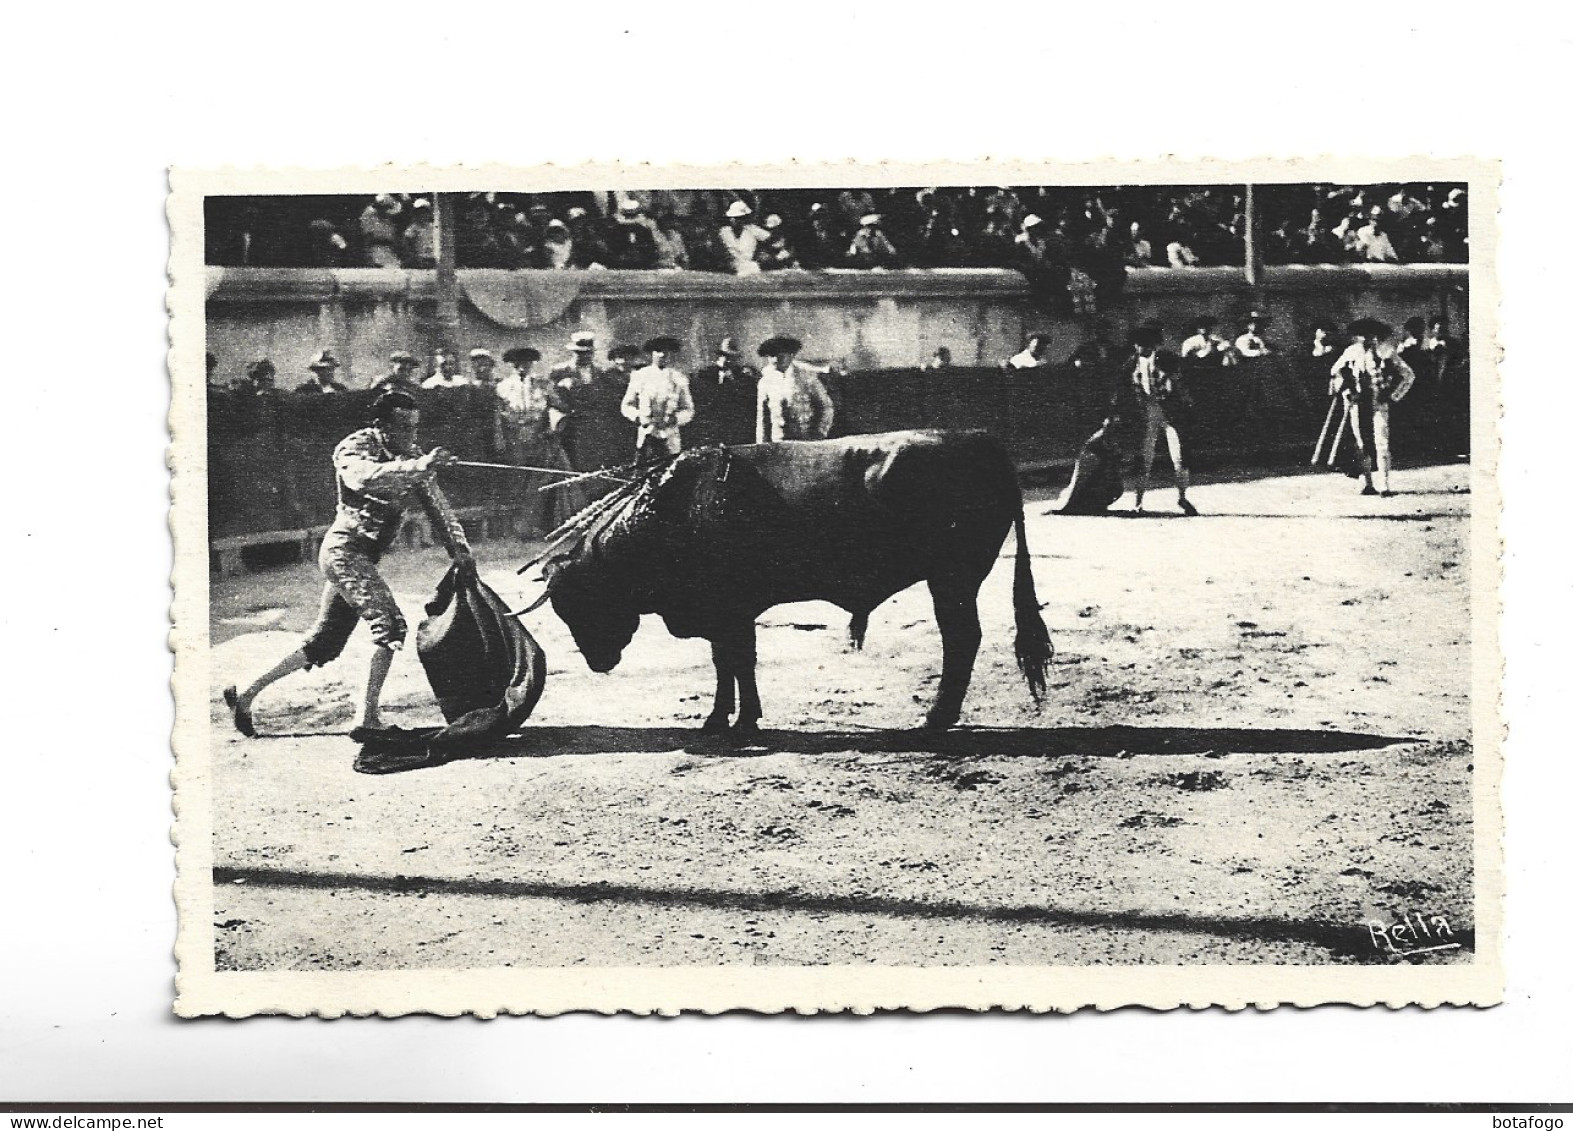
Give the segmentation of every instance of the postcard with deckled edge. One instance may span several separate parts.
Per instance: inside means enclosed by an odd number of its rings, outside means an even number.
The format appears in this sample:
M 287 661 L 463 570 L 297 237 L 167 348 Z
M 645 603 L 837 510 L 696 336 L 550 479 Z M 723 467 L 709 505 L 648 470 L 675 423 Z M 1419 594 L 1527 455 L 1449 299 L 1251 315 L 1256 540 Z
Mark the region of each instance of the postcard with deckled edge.
M 169 200 L 175 673 L 176 1013 L 182 1016 L 924 1011 L 1499 1003 L 1503 991 L 1496 163 L 1476 159 L 1324 159 L 1188 163 L 174 170 Z

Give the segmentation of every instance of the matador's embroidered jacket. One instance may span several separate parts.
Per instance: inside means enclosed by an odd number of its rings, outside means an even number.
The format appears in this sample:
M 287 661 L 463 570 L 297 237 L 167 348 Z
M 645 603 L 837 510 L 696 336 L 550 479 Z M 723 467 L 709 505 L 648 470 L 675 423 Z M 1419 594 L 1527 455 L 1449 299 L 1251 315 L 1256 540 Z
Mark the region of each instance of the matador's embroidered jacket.
M 360 538 L 386 550 L 397 534 L 408 506 L 418 503 L 430 518 L 434 534 L 442 540 L 451 557 L 469 551 L 466 535 L 437 484 L 432 470 L 417 467 L 419 453 L 413 446 L 397 451 L 383 431 L 374 426 L 352 433 L 337 445 L 331 458 L 337 475 L 338 508 L 327 539 Z

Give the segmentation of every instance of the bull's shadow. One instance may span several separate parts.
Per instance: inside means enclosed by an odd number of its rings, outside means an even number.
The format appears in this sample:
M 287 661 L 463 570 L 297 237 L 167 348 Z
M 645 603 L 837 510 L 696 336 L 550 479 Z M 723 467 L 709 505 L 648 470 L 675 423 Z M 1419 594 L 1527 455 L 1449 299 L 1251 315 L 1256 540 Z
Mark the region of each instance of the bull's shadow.
M 957 757 L 1107 757 L 1256 754 L 1325 754 L 1375 749 L 1420 740 L 1414 737 L 1354 733 L 1334 730 L 1109 726 L 1097 727 L 1059 727 L 963 728 L 947 731 L 879 729 L 805 730 L 766 729 L 745 743 L 722 736 L 703 735 L 693 728 L 589 726 L 530 726 L 517 736 L 469 754 L 465 758 L 532 758 L 571 755 L 678 752 L 711 757 L 754 757 L 766 754 L 913 753 Z

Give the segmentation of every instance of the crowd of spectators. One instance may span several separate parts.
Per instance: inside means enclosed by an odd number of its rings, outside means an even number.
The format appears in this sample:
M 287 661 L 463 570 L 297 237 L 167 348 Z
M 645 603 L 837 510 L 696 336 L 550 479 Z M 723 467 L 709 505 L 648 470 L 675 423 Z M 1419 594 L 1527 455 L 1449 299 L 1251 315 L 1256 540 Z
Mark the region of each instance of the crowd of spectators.
M 697 270 L 745 275 L 780 270 L 1014 267 L 1083 303 L 1098 289 L 1118 286 L 1128 270 L 1242 264 L 1245 253 L 1245 187 L 1109 186 L 871 188 L 454 194 L 456 263 L 464 268 Z M 1468 262 L 1467 191 L 1463 185 L 1410 183 L 1359 186 L 1320 184 L 1264 185 L 1257 189 L 1263 259 L 1269 264 Z M 433 198 L 429 193 L 370 196 L 209 197 L 206 205 L 207 260 L 210 264 L 305 267 L 433 267 L 437 256 Z

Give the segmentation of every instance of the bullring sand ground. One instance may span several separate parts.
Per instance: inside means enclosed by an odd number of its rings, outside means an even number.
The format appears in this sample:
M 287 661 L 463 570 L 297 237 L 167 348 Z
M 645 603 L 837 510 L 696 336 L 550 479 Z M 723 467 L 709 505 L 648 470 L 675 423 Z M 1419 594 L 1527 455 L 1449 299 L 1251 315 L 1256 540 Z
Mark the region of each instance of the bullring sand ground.
M 347 730 L 370 646 L 360 632 L 341 662 L 277 685 L 255 709 L 264 738 L 246 740 L 231 730 L 218 693 L 292 649 L 315 612 L 320 578 L 309 564 L 214 581 L 212 723 L 214 943 L 218 970 L 398 969 L 593 965 L 1280 963 L 1386 962 L 1363 923 L 1412 911 L 1444 915 L 1467 945 L 1412 961 L 1469 961 L 1474 909 L 1467 466 L 1404 471 L 1395 498 L 1362 498 L 1342 476 L 1245 476 L 1196 488 L 1203 517 L 1046 517 L 1052 492 L 1028 492 L 1028 533 L 1040 600 L 1057 648 L 1047 700 L 1035 710 L 1012 663 L 1010 571 L 1002 561 L 982 590 L 984 641 L 960 730 L 940 737 L 912 732 L 937 683 L 940 644 L 924 588 L 909 589 L 874 612 L 864 652 L 844 650 L 845 613 L 824 604 L 783 605 L 762 617 L 759 638 L 765 741 L 742 750 L 696 735 L 713 687 L 706 644 L 673 639 L 650 617 L 613 674 L 591 674 L 548 609 L 526 619 L 551 660 L 545 694 L 525 732 L 484 757 L 394 776 L 356 775 Z M 412 647 L 397 660 L 387 695 L 387 719 L 408 726 L 439 721 Z M 439 550 L 395 554 L 386 570 L 413 624 L 444 566 Z M 498 540 L 478 546 L 483 576 L 509 600 L 537 591 L 513 573 L 529 547 Z

